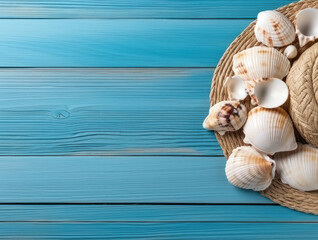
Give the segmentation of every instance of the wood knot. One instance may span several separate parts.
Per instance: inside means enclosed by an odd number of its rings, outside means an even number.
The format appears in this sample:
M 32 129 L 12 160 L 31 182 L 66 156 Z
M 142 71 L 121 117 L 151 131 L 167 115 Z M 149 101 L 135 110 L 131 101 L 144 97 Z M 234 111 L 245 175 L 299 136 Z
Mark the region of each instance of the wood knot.
M 65 119 L 69 117 L 70 115 L 70 113 L 68 111 L 64 110 L 57 110 L 52 112 L 52 116 L 57 119 Z

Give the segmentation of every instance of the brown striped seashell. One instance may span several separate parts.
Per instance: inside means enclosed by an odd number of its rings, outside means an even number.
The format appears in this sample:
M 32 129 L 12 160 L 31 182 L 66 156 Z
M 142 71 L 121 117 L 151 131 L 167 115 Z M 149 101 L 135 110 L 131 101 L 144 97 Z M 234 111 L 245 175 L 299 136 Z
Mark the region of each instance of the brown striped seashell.
M 206 118 L 203 123 L 203 127 L 208 130 L 213 130 L 217 132 L 222 135 L 229 131 L 235 131 L 241 128 L 244 124 L 247 118 L 247 110 L 245 106 L 241 103 L 237 101 L 223 101 L 216 104 L 210 108 L 209 114 Z
M 309 191 L 318 190 L 318 149 L 311 146 L 307 144 L 300 144 L 299 142 L 298 147 L 295 151 L 275 154 L 275 158 L 277 166 L 277 171 L 283 183 L 290 185 L 292 187 L 302 191 Z
M 255 191 L 259 191 L 264 190 L 270 185 L 275 175 L 276 166 L 274 161 L 266 155 L 260 153 L 252 147 L 246 146 L 235 148 L 227 161 L 225 171 L 228 181 L 235 186 L 246 189 L 251 189 Z
M 268 109 L 261 107 L 255 107 L 249 112 L 247 121 L 243 129 L 245 135 L 244 142 L 252 145 L 256 150 L 260 151 L 269 155 L 273 155 L 274 153 L 295 150 L 297 147 L 294 131 L 293 124 L 287 112 L 281 108 Z
M 233 56 L 233 70 L 236 75 L 247 81 L 252 80 L 266 78 L 274 78 L 283 79 L 288 73 L 290 69 L 290 63 L 287 57 L 281 53 L 277 49 L 266 47 L 258 46 L 256 47 L 249 48 Z
M 261 42 L 267 46 L 272 47 L 282 47 L 291 44 L 295 39 L 295 30 L 293 25 L 286 16 L 276 11 L 261 11 L 258 15 L 256 24 L 254 30 L 255 35 L 258 41 Z

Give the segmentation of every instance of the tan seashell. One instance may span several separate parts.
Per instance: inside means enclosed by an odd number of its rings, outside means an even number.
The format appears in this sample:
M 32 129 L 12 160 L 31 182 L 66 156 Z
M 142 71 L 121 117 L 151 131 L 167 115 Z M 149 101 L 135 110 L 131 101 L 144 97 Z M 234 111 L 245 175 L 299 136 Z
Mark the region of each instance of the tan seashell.
M 277 166 L 277 171 L 283 183 L 290 185 L 292 187 L 302 191 L 312 191 L 318 189 L 318 149 L 311 146 L 307 144 L 306 145 L 298 143 L 298 148 L 294 151 L 275 154 L 275 158 Z
M 243 129 L 245 135 L 244 142 L 252 145 L 256 149 L 262 152 L 267 154 L 272 155 L 277 152 L 291 151 L 297 148 L 293 125 L 291 120 L 289 116 L 286 111 L 281 108 L 269 109 L 261 107 L 255 107 L 249 112 L 247 121 Z
M 297 48 L 293 45 L 288 46 L 284 51 L 284 54 L 288 59 L 292 59 L 296 57 L 298 53 L 298 52 Z
M 257 18 L 257 22 L 255 26 L 254 31 L 256 37 L 259 42 L 261 42 L 267 46 L 272 47 L 282 47 L 287 45 L 291 43 L 295 40 L 295 30 L 293 25 L 286 16 L 276 11 L 263 11 L 258 14 Z
M 235 74 L 245 80 L 252 80 L 266 78 L 275 78 L 282 79 L 288 74 L 290 67 L 290 63 L 287 57 L 285 56 L 277 50 L 273 48 L 263 47 L 260 46 L 256 47 L 249 48 L 233 56 L 233 70 Z
M 259 191 L 264 190 L 270 185 L 275 175 L 275 170 L 276 166 L 273 160 L 267 156 L 260 153 L 253 148 L 246 146 L 235 148 L 227 161 L 225 170 L 228 181 L 235 186 L 246 189 L 251 189 L 255 191 Z
M 237 100 L 235 101 L 244 100 L 247 96 L 247 94 L 245 88 L 245 83 L 243 79 L 237 76 L 233 76 L 231 77 L 227 77 L 227 78 L 224 85 L 227 89 L 230 100 Z
M 317 39 L 318 37 L 318 27 L 317 29 L 318 21 L 318 9 L 311 8 L 307 8 L 303 10 L 302 10 L 296 15 L 296 19 L 295 23 L 296 27 L 296 33 L 298 36 L 299 42 L 301 47 L 305 46 L 308 43 Z
M 206 118 L 203 123 L 203 127 L 208 130 L 213 130 L 217 132 L 222 135 L 229 131 L 235 131 L 241 128 L 244 124 L 247 118 L 247 110 L 245 106 L 241 103 L 237 101 L 223 101 L 216 104 L 210 108 L 209 114 Z

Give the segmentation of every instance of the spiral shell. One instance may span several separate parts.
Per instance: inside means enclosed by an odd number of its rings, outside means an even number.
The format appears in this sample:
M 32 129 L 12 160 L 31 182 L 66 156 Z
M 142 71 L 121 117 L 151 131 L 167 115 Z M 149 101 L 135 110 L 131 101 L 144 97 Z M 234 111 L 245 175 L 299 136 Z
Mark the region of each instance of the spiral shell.
M 251 189 L 255 191 L 259 191 L 264 190 L 270 185 L 275 175 L 275 162 L 267 156 L 260 153 L 253 148 L 246 146 L 235 148 L 227 161 L 225 170 L 228 181 L 235 186 L 246 189 Z
M 302 191 L 310 191 L 318 189 L 318 149 L 311 146 L 307 144 L 298 144 L 298 148 L 294 151 L 275 154 L 275 158 L 277 166 L 277 171 L 283 183 L 290 185 L 292 187 Z
M 277 152 L 291 151 L 297 148 L 297 145 L 294 133 L 294 130 L 292 122 L 289 116 L 286 111 L 281 108 L 269 109 L 261 107 L 256 107 L 249 112 L 247 121 L 243 129 L 245 135 L 244 142 L 251 145 L 258 150 L 262 152 L 267 154 L 272 155 Z
M 209 114 L 203 122 L 203 126 L 205 129 L 217 131 L 219 134 L 223 135 L 229 131 L 235 131 L 241 128 L 244 124 L 247 118 L 247 110 L 245 106 L 241 103 L 237 101 L 223 101 L 216 104 L 210 108 Z
M 263 11 L 258 14 L 257 21 L 254 31 L 256 37 L 259 42 L 261 42 L 267 46 L 272 47 L 282 47 L 287 45 L 291 43 L 295 40 L 295 30 L 293 25 L 286 16 L 276 11 Z
M 249 48 L 233 56 L 233 70 L 236 75 L 248 81 L 251 80 L 266 78 L 275 78 L 282 79 L 288 74 L 290 67 L 290 63 L 287 57 L 274 48 L 264 47 L 259 46 L 255 47 Z

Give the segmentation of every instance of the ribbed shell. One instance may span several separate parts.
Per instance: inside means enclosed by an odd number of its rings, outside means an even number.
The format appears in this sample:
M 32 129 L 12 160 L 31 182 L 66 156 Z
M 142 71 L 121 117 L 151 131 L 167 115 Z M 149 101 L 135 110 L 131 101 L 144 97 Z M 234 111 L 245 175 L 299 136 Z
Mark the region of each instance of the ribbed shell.
M 210 108 L 209 114 L 203 122 L 203 126 L 205 129 L 217 131 L 218 133 L 222 135 L 229 131 L 235 131 L 241 128 L 244 124 L 247 118 L 247 110 L 245 106 L 241 103 L 237 101 L 223 101 L 216 104 Z
M 275 175 L 275 162 L 267 156 L 260 153 L 253 148 L 246 146 L 235 148 L 227 161 L 225 170 L 228 181 L 235 186 L 246 189 L 251 189 L 255 191 L 259 191 L 264 190 L 270 185 Z
M 254 31 L 256 37 L 259 42 L 261 42 L 267 46 L 272 47 L 282 47 L 287 45 L 291 43 L 295 40 L 295 30 L 293 24 L 289 20 L 289 19 L 282 14 L 276 11 L 263 11 L 258 14 L 257 21 Z
M 272 155 L 277 152 L 291 151 L 297 148 L 297 145 L 294 133 L 294 130 L 292 122 L 288 114 L 282 108 L 268 109 L 260 107 L 256 107 L 249 112 L 247 121 L 243 129 L 245 135 L 244 142 L 251 145 L 258 150 L 267 154 Z
M 233 70 L 236 75 L 246 80 L 252 80 L 264 78 L 277 78 L 282 79 L 288 74 L 290 67 L 290 63 L 287 57 L 274 48 L 271 48 L 259 46 L 255 47 L 249 48 L 233 56 Z
M 313 147 L 309 145 L 298 144 L 298 147 L 295 151 L 275 154 L 275 158 L 277 166 L 277 171 L 283 183 L 290 185 L 292 187 L 302 191 L 310 191 L 318 189 L 318 149 Z

